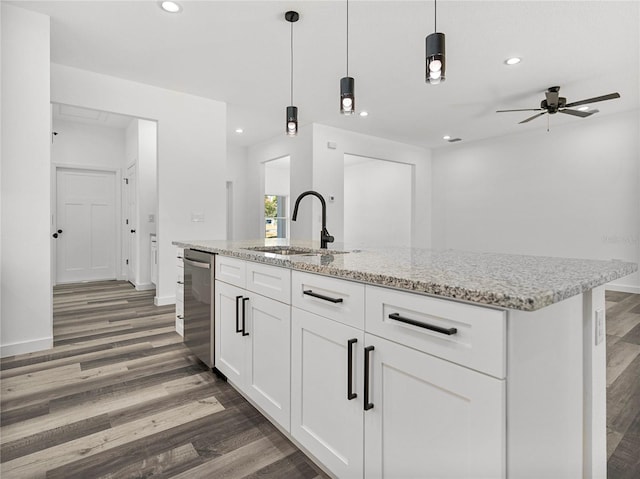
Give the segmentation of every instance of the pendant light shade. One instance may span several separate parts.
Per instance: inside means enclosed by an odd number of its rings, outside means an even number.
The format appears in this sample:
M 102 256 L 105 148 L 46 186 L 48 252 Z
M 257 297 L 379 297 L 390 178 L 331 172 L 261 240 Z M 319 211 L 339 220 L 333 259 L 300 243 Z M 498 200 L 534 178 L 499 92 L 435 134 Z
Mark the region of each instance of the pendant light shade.
M 425 41 L 426 57 L 425 81 L 430 84 L 439 84 L 445 80 L 446 61 L 445 60 L 445 33 L 437 33 L 437 0 L 434 0 L 434 33 L 427 36 Z
M 296 136 L 298 132 L 298 108 L 293 105 L 293 24 L 299 20 L 299 16 L 298 12 L 292 11 L 287 11 L 285 14 L 285 18 L 291 25 L 291 40 L 290 44 L 291 48 L 291 73 L 290 94 L 291 104 L 286 109 L 286 127 L 285 131 L 288 136 Z
M 296 106 L 287 106 L 286 111 L 286 131 L 287 135 L 292 136 L 297 135 L 298 129 L 298 110 Z
M 355 83 L 354 78 L 350 77 L 343 77 L 340 81 L 340 113 L 348 115 L 354 114 L 355 110 Z
M 347 0 L 346 5 L 346 76 L 340 79 L 340 113 L 346 115 L 351 115 L 355 113 L 355 79 L 349 76 L 349 1 Z
M 437 84 L 445 80 L 445 72 L 446 68 L 445 57 L 445 33 L 432 33 L 426 37 L 426 82 L 433 84 Z

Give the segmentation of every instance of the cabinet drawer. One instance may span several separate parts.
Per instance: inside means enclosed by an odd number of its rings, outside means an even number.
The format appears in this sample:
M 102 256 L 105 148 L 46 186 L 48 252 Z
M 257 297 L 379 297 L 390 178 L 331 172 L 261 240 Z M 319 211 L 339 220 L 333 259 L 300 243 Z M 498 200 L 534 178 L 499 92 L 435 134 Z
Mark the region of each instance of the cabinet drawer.
M 505 369 L 506 313 L 502 311 L 443 300 L 420 295 L 366 285 L 366 314 L 365 331 L 376 335 L 491 375 L 498 378 L 505 378 Z
M 257 263 L 246 262 L 246 289 L 259 294 L 290 305 L 291 297 L 291 272 L 289 269 Z
M 246 262 L 239 259 L 217 255 L 215 262 L 215 279 L 243 288 L 245 288 L 246 280 Z
M 182 318 L 184 314 L 184 303 L 181 299 L 177 299 L 176 302 L 176 316 Z
M 360 329 L 364 329 L 364 285 L 362 284 L 324 276 L 292 271 L 292 284 L 291 301 L 293 306 L 340 322 Z
M 183 267 L 184 248 L 177 248 L 177 255 L 176 262 L 177 266 L 182 267 Z

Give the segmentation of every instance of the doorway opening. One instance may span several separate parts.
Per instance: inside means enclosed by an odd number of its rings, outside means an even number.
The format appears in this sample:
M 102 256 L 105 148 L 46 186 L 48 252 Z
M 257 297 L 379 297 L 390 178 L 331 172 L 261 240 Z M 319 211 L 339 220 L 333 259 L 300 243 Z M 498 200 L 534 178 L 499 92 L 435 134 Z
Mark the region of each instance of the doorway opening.
M 155 290 L 157 281 L 157 122 L 124 115 L 55 103 L 52 106 L 52 196 L 51 203 L 52 257 L 52 284 L 113 280 L 127 280 L 138 290 Z
M 268 238 L 289 238 L 289 207 L 290 185 L 290 157 L 286 156 L 280 158 L 268 161 L 264 163 L 265 178 L 264 213 L 264 224 L 263 237 Z

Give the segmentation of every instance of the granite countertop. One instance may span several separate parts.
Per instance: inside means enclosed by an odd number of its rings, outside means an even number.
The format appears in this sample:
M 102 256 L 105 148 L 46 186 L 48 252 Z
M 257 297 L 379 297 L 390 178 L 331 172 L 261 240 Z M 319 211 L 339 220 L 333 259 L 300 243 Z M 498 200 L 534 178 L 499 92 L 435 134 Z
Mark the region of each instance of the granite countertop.
M 527 311 L 533 311 L 563 300 L 637 271 L 638 264 L 613 260 L 607 261 L 447 250 L 434 250 L 411 248 L 350 248 L 346 245 L 331 244 L 327 250 L 319 250 L 319 242 L 278 240 L 204 241 L 174 241 L 173 245 L 264 263 L 361 282 L 496 307 Z M 282 255 L 245 249 L 256 246 L 287 246 L 314 250 L 305 254 Z

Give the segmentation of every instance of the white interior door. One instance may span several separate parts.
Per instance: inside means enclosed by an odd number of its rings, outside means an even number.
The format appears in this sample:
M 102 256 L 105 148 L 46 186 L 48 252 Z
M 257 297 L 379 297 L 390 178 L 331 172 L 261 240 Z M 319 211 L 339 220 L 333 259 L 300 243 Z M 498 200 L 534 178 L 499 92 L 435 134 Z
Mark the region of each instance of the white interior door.
M 116 244 L 117 238 L 116 209 L 116 184 L 114 172 L 58 168 L 56 174 L 56 230 L 61 232 L 56 240 L 56 282 L 61 283 L 115 279 L 116 275 Z
M 136 189 L 137 181 L 135 164 L 127 168 L 127 202 L 126 213 L 128 222 L 125 231 L 128 236 L 128 258 L 127 279 L 135 285 L 137 280 L 136 276 L 137 252 L 136 242 L 137 234 Z

